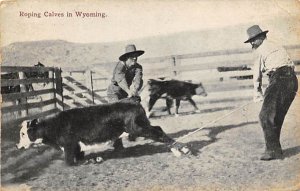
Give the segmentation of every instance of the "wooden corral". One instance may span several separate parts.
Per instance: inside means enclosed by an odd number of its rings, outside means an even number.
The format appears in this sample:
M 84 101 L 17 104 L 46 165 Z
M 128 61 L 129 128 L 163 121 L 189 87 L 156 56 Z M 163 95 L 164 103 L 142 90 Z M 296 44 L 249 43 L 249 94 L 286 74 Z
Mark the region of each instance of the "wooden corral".
M 194 97 L 197 104 L 202 105 L 198 108 L 205 110 L 213 110 L 219 107 L 228 107 L 224 105 L 236 103 L 236 101 L 251 101 L 253 94 L 253 83 L 252 78 L 253 72 L 252 70 L 254 57 L 251 49 L 234 49 L 232 50 L 224 50 L 208 52 L 204 52 L 181 55 L 174 55 L 162 57 L 143 59 L 141 56 L 138 61 L 143 67 L 144 79 L 145 83 L 147 79 L 163 77 L 180 80 L 189 81 L 196 83 L 201 82 L 209 95 L 206 97 Z M 105 96 L 105 92 L 111 77 L 113 68 L 116 63 L 95 64 L 93 70 L 94 71 L 99 71 L 94 74 L 95 78 L 93 82 L 95 91 L 100 95 Z M 295 45 L 291 46 L 286 46 L 287 51 L 296 65 L 295 69 L 299 77 L 300 71 L 300 45 Z M 263 82 L 266 85 L 268 79 L 264 77 Z M 101 85 L 97 84 L 101 81 Z M 100 73 L 101 71 L 101 75 L 97 76 Z
M 62 109 L 62 92 L 61 73 L 60 69 L 56 68 L 48 67 L 28 67 L 6 66 L 1 66 L 1 75 L 9 73 L 17 74 L 18 78 L 16 79 L 1 79 L 1 122 L 2 126 L 17 124 L 24 120 L 38 117 L 42 117 L 53 114 Z M 35 72 L 39 73 L 46 72 L 50 77 L 41 78 L 37 76 L 35 77 L 26 78 L 26 74 Z M 11 92 L 3 91 L 9 87 L 19 87 L 17 91 Z M 29 85 L 34 89 L 24 88 Z
M 94 90 L 94 86 L 93 84 L 97 79 L 93 76 L 97 73 L 95 71 L 87 70 L 64 69 L 63 73 L 62 71 L 63 85 L 64 105 L 65 109 L 67 109 L 77 107 L 82 107 L 90 105 L 107 103 L 106 98 L 97 94 L 97 91 Z M 105 91 L 105 79 L 107 78 L 103 78 L 104 82 L 100 87 L 104 88 L 99 90 L 101 91 Z
M 197 83 L 201 82 L 208 93 L 207 97 L 194 97 L 195 101 L 205 110 L 213 110 L 219 107 L 224 107 L 228 108 L 228 105 L 237 101 L 248 101 L 252 99 L 253 87 L 252 77 L 253 57 L 252 51 L 248 49 L 235 49 L 233 50 L 224 50 L 181 55 L 174 55 L 162 57 L 144 59 L 141 57 L 138 62 L 143 66 L 144 84 L 150 79 L 154 79 L 162 77 L 170 79 L 175 79 Z M 62 73 L 64 89 L 64 104 L 66 109 L 81 106 L 106 103 L 106 91 L 111 79 L 112 73 L 116 62 L 95 64 L 86 70 L 75 68 L 64 68 Z M 295 62 L 297 75 L 300 75 L 300 45 L 295 45 L 286 47 L 291 57 Z M 263 79 L 265 85 L 267 82 L 267 78 Z M 158 103 L 156 106 L 163 105 Z
M 106 89 L 109 85 L 113 69 L 116 62 L 95 64 L 84 70 L 76 68 L 65 68 L 61 70 L 57 68 L 46 67 L 42 68 L 30 67 L 1 67 L 1 73 L 18 72 L 20 79 L 1 79 L 1 87 L 31 84 L 36 87 L 41 86 L 33 91 L 26 92 L 24 89 L 17 93 L 2 94 L 2 125 L 8 122 L 20 123 L 22 120 L 50 115 L 58 111 L 76 107 L 84 107 L 90 105 L 107 103 L 106 98 Z M 251 50 L 247 49 L 238 49 L 234 50 L 224 50 L 181 55 L 174 55 L 162 57 L 144 59 L 141 57 L 138 62 L 143 66 L 144 74 L 144 85 L 148 79 L 163 77 L 193 82 L 195 83 L 202 82 L 208 94 L 207 98 L 194 96 L 194 100 L 200 105 L 200 110 L 205 110 L 208 112 L 217 108 L 229 108 L 228 105 L 242 101 L 248 101 L 252 99 L 253 86 L 252 77 L 253 58 Z M 291 57 L 295 62 L 297 75 L 300 75 L 300 45 L 295 45 L 286 47 Z M 49 78 L 45 79 L 34 78 L 26 79 L 21 79 L 25 72 L 42 72 L 49 71 Z M 163 105 L 158 102 L 155 107 L 159 107 Z M 42 87 L 41 84 L 48 84 Z M 16 105 L 17 101 L 21 102 Z M 266 77 L 263 82 L 266 82 Z

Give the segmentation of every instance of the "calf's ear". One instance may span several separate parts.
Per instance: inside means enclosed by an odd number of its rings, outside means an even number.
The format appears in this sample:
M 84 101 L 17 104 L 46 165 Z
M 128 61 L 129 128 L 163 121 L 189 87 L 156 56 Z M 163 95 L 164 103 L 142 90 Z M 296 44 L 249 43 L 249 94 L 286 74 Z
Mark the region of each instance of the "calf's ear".
M 36 125 L 38 123 L 38 119 L 33 119 L 30 123 L 30 125 Z
M 28 125 L 29 129 L 32 128 L 36 127 L 36 126 L 39 122 L 39 120 L 38 119 L 34 119 L 30 121 L 29 121 Z

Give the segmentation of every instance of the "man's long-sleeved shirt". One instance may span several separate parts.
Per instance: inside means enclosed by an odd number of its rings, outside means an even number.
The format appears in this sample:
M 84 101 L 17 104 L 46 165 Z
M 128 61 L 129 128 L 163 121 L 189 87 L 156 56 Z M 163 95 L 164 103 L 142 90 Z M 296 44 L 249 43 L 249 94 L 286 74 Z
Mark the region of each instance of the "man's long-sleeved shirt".
M 138 92 L 139 91 L 143 84 L 143 79 L 142 81 L 143 74 L 143 70 L 141 65 L 137 63 L 130 67 L 127 67 L 125 63 L 121 61 L 119 61 L 114 69 L 113 74 L 113 78 L 112 76 L 110 87 L 109 85 L 108 92 L 109 94 L 113 94 L 118 93 L 122 95 L 127 94 L 126 90 L 131 89 L 134 91 Z
M 281 46 L 267 40 L 264 40 L 264 41 L 255 51 L 256 60 L 254 64 L 254 69 L 253 67 L 254 72 L 253 76 L 254 86 L 255 91 L 257 91 L 261 93 L 262 75 L 264 73 L 268 74 L 269 72 L 274 71 L 279 68 L 285 66 L 290 66 L 294 67 L 294 63 L 293 63 L 284 47 Z

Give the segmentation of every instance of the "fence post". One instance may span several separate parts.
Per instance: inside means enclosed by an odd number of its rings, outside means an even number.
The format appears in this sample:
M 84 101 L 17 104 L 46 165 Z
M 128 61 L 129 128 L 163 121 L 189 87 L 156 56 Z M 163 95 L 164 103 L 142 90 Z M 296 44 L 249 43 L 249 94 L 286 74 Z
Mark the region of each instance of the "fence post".
M 27 92 L 26 85 L 24 84 L 20 84 L 20 92 Z M 26 109 L 21 111 L 21 116 L 24 117 L 28 115 L 28 109 L 26 105 Z M 27 97 L 23 98 L 20 99 L 20 104 L 26 104 L 27 102 Z M 25 79 L 25 73 L 23 72 L 19 72 L 19 79 Z
M 61 100 L 57 99 L 56 98 L 56 102 L 61 101 L 62 110 L 64 110 L 64 102 L 63 91 L 62 76 L 61 74 L 62 72 L 61 68 L 57 69 L 59 68 L 55 68 L 55 90 L 57 94 L 61 97 Z M 58 105 L 60 105 L 59 103 Z
M 90 93 L 92 97 L 92 101 L 94 105 L 94 99 L 93 84 L 92 71 L 89 69 L 88 68 L 85 72 L 85 85 L 88 89 L 89 92 L 87 93 Z
M 53 94 L 54 95 L 50 96 L 50 98 L 55 100 L 54 104 L 54 108 L 57 108 L 56 101 L 56 96 L 55 83 L 54 68 L 54 66 L 49 72 L 49 78 L 53 79 L 52 80 L 51 88 L 53 89 Z
M 176 66 L 175 68 L 176 72 L 176 79 L 179 79 L 181 77 L 181 73 L 180 69 L 181 65 L 181 59 L 180 58 L 176 56 L 175 58 Z
M 94 97 L 93 83 L 93 78 L 92 71 L 90 71 L 90 75 L 91 85 L 92 99 L 94 105 L 95 104 Z
M 175 78 L 177 74 L 176 67 L 176 60 L 175 56 L 173 56 L 171 58 L 171 62 L 172 72 L 173 72 L 172 74 Z
M 172 66 L 171 70 L 172 72 L 171 76 L 175 77 L 173 78 L 178 78 L 179 74 L 180 59 L 176 56 L 172 56 L 171 59 L 171 68 Z

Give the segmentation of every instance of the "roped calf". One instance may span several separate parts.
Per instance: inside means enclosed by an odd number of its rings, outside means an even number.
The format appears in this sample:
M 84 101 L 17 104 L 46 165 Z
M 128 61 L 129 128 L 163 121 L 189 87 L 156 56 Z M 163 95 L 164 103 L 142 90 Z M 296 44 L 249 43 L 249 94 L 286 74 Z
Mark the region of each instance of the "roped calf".
M 64 147 L 65 161 L 68 165 L 74 165 L 78 160 L 82 160 L 84 156 L 80 147 L 80 142 L 87 145 L 109 141 L 114 141 L 114 148 L 118 149 L 123 147 L 122 140 L 119 138 L 122 133 L 125 132 L 134 137 L 143 137 L 152 139 L 156 141 L 165 143 L 171 146 L 175 141 L 166 134 L 159 126 L 151 126 L 151 125 L 142 106 L 138 102 L 130 101 L 121 101 L 115 103 L 93 106 L 82 108 L 77 108 L 63 111 L 52 117 L 46 119 L 26 121 L 20 131 L 20 141 L 17 145 L 17 149 L 24 148 L 29 148 L 34 142 L 38 141 L 56 148 Z

